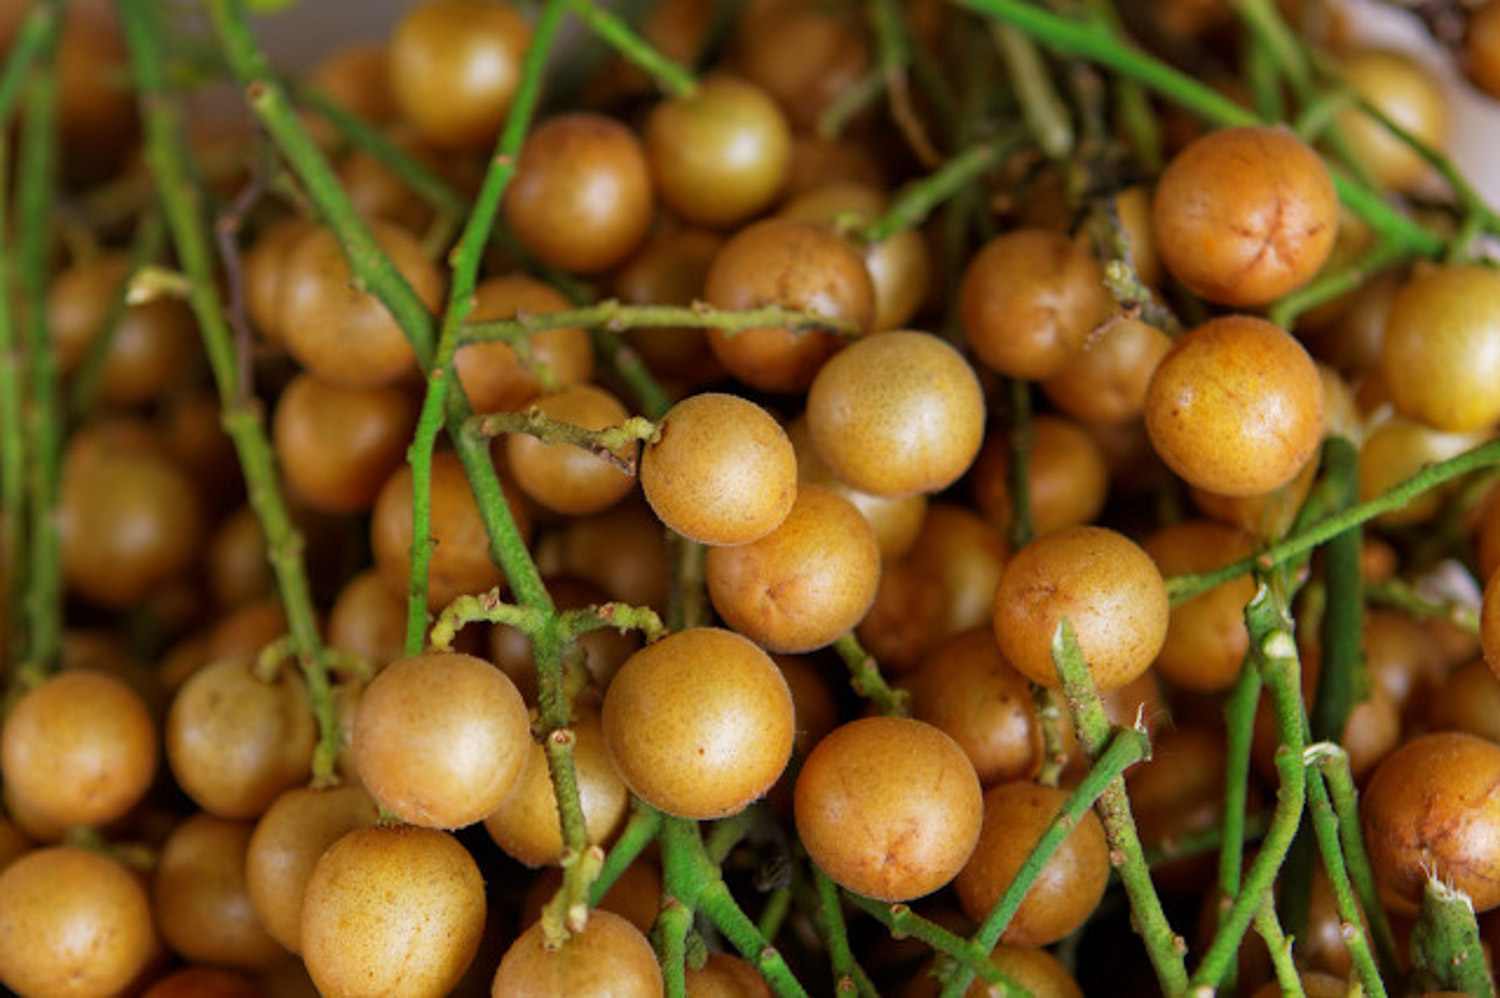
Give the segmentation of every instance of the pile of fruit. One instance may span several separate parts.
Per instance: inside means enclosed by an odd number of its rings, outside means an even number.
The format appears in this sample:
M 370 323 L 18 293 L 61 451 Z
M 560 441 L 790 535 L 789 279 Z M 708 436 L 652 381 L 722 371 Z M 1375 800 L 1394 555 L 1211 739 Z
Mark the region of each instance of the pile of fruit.
M 1429 67 L 1352 41 L 1347 12 L 1322 0 L 659 0 L 414 0 L 383 44 L 349 46 L 295 77 L 268 60 L 241 0 L 12 0 L 0 12 L 0 667 L 0 984 L 26 996 L 466 995 L 1487 995 L 1500 926 L 1500 274 L 1488 259 L 1500 218 L 1448 158 L 1448 104 Z M 1406 12 L 1480 91 L 1500 93 L 1500 0 L 1432 0 Z

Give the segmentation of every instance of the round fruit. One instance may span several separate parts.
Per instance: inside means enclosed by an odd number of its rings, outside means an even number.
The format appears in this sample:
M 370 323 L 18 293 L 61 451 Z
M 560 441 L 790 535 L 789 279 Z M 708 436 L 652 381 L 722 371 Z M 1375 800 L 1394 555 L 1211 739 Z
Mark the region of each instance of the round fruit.
M 17 699 L 0 731 L 0 769 L 8 791 L 45 819 L 65 825 L 101 825 L 119 818 L 142 798 L 155 776 L 158 758 L 156 727 L 142 698 L 121 680 L 103 672 L 71 671 L 52 676 Z
M 1252 316 L 1227 316 L 1206 322 L 1179 338 L 1157 368 L 1148 390 L 1145 411 L 1146 428 L 1156 451 L 1171 469 L 1194 486 L 1225 496 L 1249 496 L 1266 493 L 1292 480 L 1316 450 L 1323 434 L 1323 388 L 1317 368 L 1301 344 L 1279 327 Z
M 547 945 L 541 921 L 530 926 L 507 950 L 494 977 L 491 993 L 495 998 L 659 998 L 665 991 L 655 952 L 641 931 L 624 918 L 607 910 L 591 910 L 586 927 L 580 932 L 572 933 L 560 947 Z
M 1468 734 L 1452 732 L 1424 735 L 1408 741 L 1382 761 L 1371 776 L 1361 802 L 1361 820 L 1371 864 L 1381 885 L 1405 911 L 1416 912 L 1428 877 L 1436 877 L 1468 895 L 1476 911 L 1483 912 L 1500 905 L 1500 797 L 1494 790 L 1500 783 L 1500 745 Z
M 534 128 L 525 142 L 503 205 L 505 221 L 524 245 L 544 263 L 578 273 L 598 273 L 626 260 L 645 237 L 653 216 L 654 194 L 649 162 L 640 142 L 625 125 L 597 113 L 573 112 L 553 117 Z
M 864 492 L 890 497 L 943 490 L 965 472 L 977 454 L 984 436 L 985 402 L 977 377 L 959 352 L 940 338 L 920 332 L 892 331 L 861 339 L 830 359 L 817 374 L 807 395 L 807 417 L 812 442 L 819 455 L 839 479 Z
M 802 652 L 825 646 L 853 628 L 864 617 L 875 597 L 882 564 L 873 530 L 852 503 L 826 488 L 803 482 L 786 520 L 768 535 L 745 545 L 711 548 L 706 557 L 705 576 L 709 595 L 718 614 L 730 627 L 774 652 Z
M 1022 781 L 993 786 L 984 795 L 984 823 L 973 854 L 954 882 L 966 914 L 979 923 L 1005 893 L 1030 854 L 1070 796 L 1066 790 Z M 1042 868 L 1000 938 L 1015 945 L 1045 946 L 1073 932 L 1093 913 L 1102 897 L 1110 875 L 1109 850 L 1101 821 L 1093 811 L 1086 811 Z
M 368 511 L 386 480 L 402 463 L 418 417 L 418 403 L 403 387 L 348 388 L 323 381 L 308 372 L 295 377 L 280 395 L 273 419 L 273 439 L 279 466 L 293 490 L 315 508 L 329 512 Z
M 249 822 L 235 821 L 200 812 L 177 825 L 162 847 L 152 882 L 153 909 L 162 938 L 173 951 L 190 961 L 250 969 L 262 968 L 285 954 L 281 945 L 266 932 L 252 904 L 246 882 L 246 858 L 253 827 Z
M 701 627 L 674 633 L 636 652 L 620 667 L 604 697 L 602 716 L 604 738 L 621 778 L 643 800 L 666 813 L 702 820 L 735 814 L 763 795 L 783 772 L 791 753 L 795 725 L 793 703 L 785 679 L 766 653 L 743 636 L 721 629 Z
M 856 893 L 884 901 L 904 901 L 927 895 L 950 882 L 969 859 L 979 837 L 983 814 L 982 792 L 974 768 L 956 742 L 937 728 L 919 721 L 884 716 L 853 721 L 831 731 L 808 753 L 795 787 L 795 825 L 810 858 L 838 884 Z
M 34 849 L 0 871 L 0 980 L 17 994 L 81 998 L 125 992 L 158 952 L 150 902 L 139 878 L 103 854 L 69 846 Z
M 1336 66 L 1347 87 L 1420 142 L 1441 153 L 1448 141 L 1448 97 L 1436 77 L 1412 57 L 1394 50 L 1367 49 L 1350 52 L 1339 59 Z M 1341 111 L 1336 120 L 1352 155 L 1382 187 L 1408 192 L 1418 189 L 1433 169 L 1404 138 L 1398 138 L 1384 124 L 1353 105 Z
M 653 511 L 667 526 L 698 543 L 722 545 L 747 543 L 768 535 L 787 517 L 796 495 L 796 457 L 789 439 L 774 417 L 751 401 L 725 394 L 707 393 L 688 397 L 671 408 L 661 420 L 658 439 L 644 446 L 639 471 L 643 492 Z
M 1338 200 L 1330 174 L 1317 153 L 1288 130 L 1264 125 L 1222 129 L 1197 139 L 1173 159 L 1159 180 L 1153 201 L 1153 224 L 1158 250 L 1168 270 L 1191 291 L 1214 302 L 1233 307 L 1253 307 L 1269 303 L 1307 282 L 1318 272 L 1333 249 L 1338 229 Z
M 389 42 L 388 71 L 393 97 L 402 114 L 432 143 L 448 148 L 485 150 L 495 144 L 521 78 L 521 66 L 530 43 L 531 29 L 525 17 L 511 4 L 480 0 L 428 0 L 411 8 L 398 23 Z
M 1402 413 L 1444 432 L 1468 432 L 1486 429 L 1500 419 L 1500 275 L 1485 266 L 1452 264 L 1432 267 L 1418 272 L 1396 294 L 1390 305 L 1380 357 L 1380 372 L 1393 401 Z
M 1055 688 L 1061 682 L 1051 653 L 1062 621 L 1068 620 L 1098 690 L 1122 687 L 1148 668 L 1164 643 L 1169 617 L 1168 598 L 1163 578 L 1148 554 L 1123 535 L 1096 526 L 1078 526 L 1041 536 L 1017 552 L 1005 567 L 994 599 L 994 630 L 1003 654 L 1017 669 L 1037 683 Z
M 399 660 L 383 669 L 360 695 L 353 733 L 354 758 L 361 780 L 381 805 L 405 822 L 426 827 L 455 829 L 477 822 L 497 808 L 518 782 L 532 745 L 526 706 L 511 680 L 494 665 L 469 655 L 436 652 Z
M 432 829 L 399 826 L 356 829 L 336 841 L 319 859 L 308 882 L 302 913 L 301 950 L 308 971 L 320 994 L 333 998 L 353 998 L 382 994 L 437 998 L 451 992 L 475 957 L 485 924 L 486 904 L 483 879 L 473 858 L 450 834 Z
M 645 144 L 662 201 L 676 214 L 691 222 L 707 226 L 727 226 L 752 217 L 770 204 L 782 190 L 790 166 L 791 130 L 779 106 L 762 88 L 733 77 L 718 75 L 704 80 L 693 93 L 664 101 L 652 111 L 645 124 Z

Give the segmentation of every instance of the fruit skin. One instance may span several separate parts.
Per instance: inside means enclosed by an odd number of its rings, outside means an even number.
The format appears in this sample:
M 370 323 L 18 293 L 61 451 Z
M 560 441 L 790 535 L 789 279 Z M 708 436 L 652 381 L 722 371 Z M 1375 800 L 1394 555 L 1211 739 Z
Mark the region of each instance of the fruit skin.
M 466 654 L 435 652 L 407 658 L 385 667 L 364 690 L 356 712 L 353 739 L 355 763 L 362 781 L 376 800 L 403 821 L 424 827 L 457 829 L 481 820 L 498 806 L 518 782 L 532 745 L 526 705 L 512 681 L 492 663 Z
M 906 901 L 932 893 L 952 880 L 970 857 L 980 833 L 983 812 L 982 793 L 974 768 L 955 741 L 934 726 L 905 718 L 871 717 L 844 724 L 820 740 L 805 760 L 795 788 L 796 829 L 811 859 L 839 885 L 862 895 L 884 901 Z
M 958 351 L 941 339 L 926 333 L 900 330 L 877 334 L 856 342 L 828 360 L 815 377 L 807 396 L 807 419 L 813 447 L 836 476 L 850 486 L 878 496 L 895 497 L 942 490 L 958 479 L 974 461 L 984 437 L 985 403 L 977 376 Z
M 1210 320 L 1179 338 L 1158 366 L 1148 388 L 1145 415 L 1146 428 L 1156 452 L 1171 469 L 1194 486 L 1223 496 L 1244 497 L 1268 493 L 1292 480 L 1312 456 L 1323 436 L 1323 387 L 1317 368 L 1305 349 L 1290 334 L 1261 318 L 1236 315 Z
M 785 519 L 795 499 L 797 476 L 795 451 L 784 430 L 769 413 L 751 401 L 727 394 L 703 393 L 679 401 L 661 420 L 658 438 L 643 449 L 638 470 L 642 490 L 653 511 L 668 527 L 699 543 L 718 545 L 744 544 L 766 536 Z
M 769 650 L 779 652 L 806 652 L 828 645 L 855 626 L 865 616 L 875 598 L 881 569 L 880 551 L 873 529 L 851 502 L 829 489 L 804 482 L 786 519 L 767 536 L 745 545 L 710 548 L 705 560 L 705 581 L 714 607 L 729 626 Z
M 1371 776 L 1361 801 L 1361 821 L 1371 863 L 1388 904 L 1394 903 L 1398 910 L 1415 913 L 1429 875 L 1438 877 L 1470 896 L 1477 913 L 1500 906 L 1500 746 L 1468 733 L 1448 732 L 1420 736 L 1406 742 L 1383 760 Z
M 1127 684 L 1150 666 L 1165 640 L 1169 619 L 1168 597 L 1162 577 L 1147 553 L 1123 535 L 1101 527 L 1079 525 L 1041 536 L 1016 553 L 1004 568 L 995 596 L 993 621 L 996 638 L 1005 657 L 1021 672 L 1041 685 L 1056 687 L 1061 683 L 1052 656 L 1052 644 L 1063 619 L 1068 619 L 1098 689 L 1107 691 Z
M 652 946 L 635 926 L 621 916 L 597 908 L 589 913 L 587 926 L 557 949 L 546 948 L 541 921 L 529 927 L 506 951 L 493 980 L 491 993 L 494 998 L 658 998 L 665 992 L 661 974 Z
M 1265 125 L 1222 129 L 1199 138 L 1173 159 L 1159 180 L 1153 202 L 1153 225 L 1158 251 L 1169 272 L 1193 292 L 1213 302 L 1234 307 L 1255 307 L 1274 301 L 1312 279 L 1332 252 L 1337 233 L 1338 199 L 1329 171 L 1315 152 L 1288 130 Z
M 68 846 L 35 849 L 11 863 L 0 875 L 0 981 L 20 994 L 78 998 L 119 993 L 134 981 L 157 952 L 150 903 L 139 878 L 102 854 Z
M 620 776 L 635 793 L 656 808 L 681 817 L 703 820 L 735 814 L 766 793 L 783 772 L 791 753 L 795 727 L 793 702 L 786 681 L 767 654 L 744 636 L 723 629 L 702 627 L 677 632 L 639 650 L 617 672 L 603 700 L 602 722 L 605 741 Z
M 1500 274 L 1478 265 L 1442 265 L 1419 272 L 1397 291 L 1390 304 L 1380 356 L 1380 370 L 1393 401 L 1402 413 L 1442 432 L 1484 431 L 1500 419 Z
M 320 993 L 331 998 L 419 998 L 449 994 L 475 957 L 483 931 L 486 909 L 484 886 L 479 869 L 467 850 L 446 832 L 410 826 L 362 828 L 340 837 L 320 858 L 309 881 L 302 914 L 301 947 L 307 969 Z

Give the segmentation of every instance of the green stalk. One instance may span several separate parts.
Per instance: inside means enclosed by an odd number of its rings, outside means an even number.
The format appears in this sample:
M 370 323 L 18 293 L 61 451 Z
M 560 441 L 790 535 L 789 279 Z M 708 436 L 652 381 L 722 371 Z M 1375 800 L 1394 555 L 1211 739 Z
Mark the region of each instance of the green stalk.
M 25 82 L 34 64 L 50 57 L 62 20 L 62 3 L 55 0 L 46 0 L 31 5 L 21 22 L 7 52 L 3 67 L 0 71 L 0 123 L 7 123 Z
M 1300 687 L 1300 669 L 1290 616 L 1275 579 L 1270 585 L 1263 583 L 1244 613 L 1250 636 L 1251 657 L 1270 693 L 1280 746 L 1276 759 L 1280 782 L 1270 826 L 1255 858 L 1192 979 L 1193 987 L 1219 987 L 1238 951 L 1244 935 L 1271 888 L 1298 829 L 1305 802 L 1305 771 L 1302 756 L 1305 740 L 1305 717 Z
M 1310 719 L 1311 738 L 1318 741 L 1340 742 L 1352 708 L 1368 695 L 1370 683 L 1364 667 L 1363 646 L 1364 608 L 1361 556 L 1361 529 L 1356 525 L 1330 538 L 1323 548 L 1328 601 L 1321 623 L 1322 665 Z M 1358 450 L 1349 440 L 1332 436 L 1324 447 L 1325 480 L 1337 486 L 1335 513 L 1358 503 Z
M 1130 766 L 1150 757 L 1150 744 L 1145 732 L 1135 729 L 1119 729 L 1110 739 L 1108 748 L 1098 758 L 1088 774 L 1072 793 L 1042 835 L 974 935 L 973 942 L 986 953 L 994 949 L 1033 884 L 1059 847 L 1109 786 Z M 959 966 L 944 987 L 943 998 L 957 998 L 964 994 L 972 979 L 972 973 Z
M 1046 65 L 1031 38 L 1009 25 L 999 21 L 991 23 L 991 33 L 1003 60 L 1029 132 L 1040 150 L 1051 159 L 1062 159 L 1071 153 L 1075 144 L 1074 130 L 1069 110 L 1054 87 Z
M 858 237 L 870 245 L 882 242 L 901 230 L 922 224 L 936 207 L 954 196 L 987 170 L 998 164 L 1024 144 L 1024 139 L 1015 136 L 969 146 L 927 177 L 904 188 L 892 202 L 885 215 L 874 220 L 858 232 Z
M 1357 527 L 1385 513 L 1402 507 L 1424 493 L 1448 481 L 1473 471 L 1500 464 L 1500 441 L 1489 441 L 1454 457 L 1428 466 L 1375 498 L 1323 518 L 1271 545 L 1261 553 L 1244 558 L 1211 572 L 1173 576 L 1167 580 L 1168 593 L 1174 606 L 1249 571 L 1278 566 L 1313 550 L 1344 531 Z
M 611 11 L 589 0 L 565 0 L 567 7 L 595 34 L 631 62 L 651 76 L 669 96 L 677 98 L 689 96 L 696 90 L 697 82 L 689 70 L 664 56 L 638 35 L 626 21 Z
M 847 336 L 856 336 L 860 333 L 852 323 L 814 313 L 772 305 L 740 310 L 720 310 L 700 302 L 685 306 L 667 305 L 628 305 L 611 298 L 588 306 L 507 319 L 468 323 L 456 337 L 457 346 L 497 341 L 518 345 L 538 331 L 575 326 L 595 327 L 612 334 L 631 329 L 657 327 L 716 329 L 730 334 L 765 326 L 784 326 L 795 329 L 816 328 Z
M 1430 991 L 1443 990 L 1458 991 L 1476 998 L 1495 998 L 1495 982 L 1488 970 L 1472 902 L 1462 891 L 1447 885 L 1434 876 L 1425 885 L 1422 907 L 1412 935 L 1412 952 L 1414 976 L 1420 987 Z
M 50 340 L 46 310 L 50 221 L 56 184 L 57 148 L 57 87 L 55 51 L 63 5 L 59 0 L 44 0 L 50 16 L 45 23 L 48 28 L 33 53 L 38 62 L 25 93 L 17 163 L 17 269 L 27 385 L 24 424 L 28 441 L 26 478 L 29 491 L 29 577 L 26 581 L 27 654 L 18 665 L 16 677 L 23 685 L 35 684 L 56 668 L 61 652 L 63 621 L 63 585 L 60 572 L 61 550 L 58 521 L 63 422 L 59 400 L 56 358 Z
M 844 662 L 850 673 L 852 689 L 860 696 L 868 700 L 885 716 L 908 716 L 906 691 L 896 690 L 889 686 L 880 672 L 879 665 L 875 658 L 863 648 L 854 631 L 849 631 L 834 643 L 834 648 Z
M 1001 988 L 1004 994 L 1013 998 L 1028 998 L 1030 993 L 1002 972 L 990 961 L 988 953 L 971 940 L 964 939 L 939 925 L 916 914 L 906 904 L 882 902 L 845 891 L 844 895 L 852 904 L 874 917 L 889 929 L 893 936 L 915 938 L 955 961 L 955 969 L 960 966 L 992 987 Z
M 1233 897 L 1239 890 L 1242 876 L 1245 838 L 1245 824 L 1248 794 L 1251 744 L 1254 730 L 1254 722 L 1262 686 L 1260 672 L 1247 662 L 1243 666 L 1224 709 L 1226 732 L 1225 798 L 1223 823 L 1223 837 L 1218 866 L 1218 889 L 1223 898 Z
M 1268 895 L 1262 901 L 1254 917 L 1254 924 L 1265 941 L 1283 997 L 1306 998 L 1300 975 L 1294 961 L 1292 941 L 1286 937 L 1278 920 L 1272 898 Z
M 1185 941 L 1172 930 L 1150 876 L 1131 811 L 1123 777 L 1117 775 L 1107 783 L 1097 802 L 1097 810 L 1104 824 L 1112 863 L 1117 868 L 1131 905 L 1134 928 L 1141 937 L 1162 987 L 1170 996 L 1184 992 L 1189 981 L 1184 962 Z M 1068 618 L 1064 618 L 1053 638 L 1052 653 L 1072 715 L 1080 743 L 1089 759 L 1097 761 L 1106 747 L 1112 730 L 1093 682 L 1091 673 Z
M 1367 998 L 1384 998 L 1386 993 L 1379 968 L 1372 954 L 1369 933 L 1350 879 L 1339 839 L 1338 820 L 1331 803 L 1323 776 L 1316 768 L 1308 767 L 1308 813 L 1340 920 L 1347 927 L 1345 939 L 1353 967 L 1364 987 Z M 1399 969 L 1392 964 L 1384 969 L 1395 979 Z
M 241 398 L 238 358 L 219 295 L 208 227 L 201 214 L 202 192 L 195 182 L 188 159 L 185 130 L 180 109 L 168 99 L 152 0 L 123 0 L 120 6 L 132 68 L 140 96 L 145 134 L 145 157 L 158 185 L 163 211 L 182 270 L 192 281 L 187 300 L 197 320 L 221 399 L 224 425 L 235 446 L 247 484 L 249 500 L 262 525 L 271 562 L 291 632 L 292 646 L 303 672 L 321 736 L 313 758 L 314 781 L 321 784 L 336 781 L 335 764 L 341 741 L 325 649 L 319 636 L 302 555 L 304 543 L 293 525 L 277 484 L 273 454 L 265 430 L 262 408 L 252 399 Z
M 73 418 L 84 417 L 95 403 L 98 388 L 109 353 L 109 349 L 127 309 L 131 278 L 139 269 L 152 261 L 160 253 L 165 237 L 162 221 L 157 212 L 149 210 L 141 220 L 132 241 L 124 276 L 97 335 L 90 343 L 83 359 L 74 374 L 69 406 Z
M 656 838 L 660 830 L 663 818 L 663 814 L 633 796 L 631 815 L 624 828 L 616 839 L 596 877 L 590 886 L 589 901 L 590 906 L 597 906 L 623 873 Z
M 12 309 L 12 265 L 9 238 L 9 200 L 0 195 L 0 531 L 0 555 L 8 567 L 29 564 L 27 548 L 26 469 L 28 459 L 24 421 L 25 405 L 22 371 L 25 361 L 16 338 L 16 317 Z M 3 660 L 12 664 L 23 661 L 28 647 L 24 609 L 25 580 L 22 573 L 9 568 L 4 574 L 3 604 L 0 608 L 7 644 L 0 652 Z M 10 140 L 4 129 L 0 129 L 0 193 L 9 190 Z M 39 5 L 32 12 L 47 9 Z
M 849 942 L 837 886 L 822 870 L 814 866 L 813 873 L 818 896 L 820 921 L 835 980 L 835 992 L 839 994 L 857 993 L 864 998 L 878 998 L 878 992 L 855 958 Z

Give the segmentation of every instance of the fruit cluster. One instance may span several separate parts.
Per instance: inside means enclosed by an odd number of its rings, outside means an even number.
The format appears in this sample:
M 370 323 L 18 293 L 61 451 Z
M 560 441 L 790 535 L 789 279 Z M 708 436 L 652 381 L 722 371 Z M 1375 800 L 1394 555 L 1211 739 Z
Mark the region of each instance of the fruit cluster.
M 1401 54 L 1359 47 L 1327 2 L 660 0 L 628 18 L 593 0 L 414 0 L 386 41 L 332 53 L 303 79 L 272 67 L 239 0 L 201 0 L 205 32 L 154 0 L 19 0 L 0 6 L 0 171 L 0 594 L 0 983 L 20 995 L 699 995 L 1448 994 L 1495 995 L 1489 952 L 1500 937 L 1500 278 L 1487 257 L 1500 220 L 1446 157 L 1446 102 L 1432 72 Z M 1425 4 L 1422 21 L 1477 87 L 1500 95 L 1500 2 Z M 256 122 L 196 113 L 198 92 L 229 79 Z

